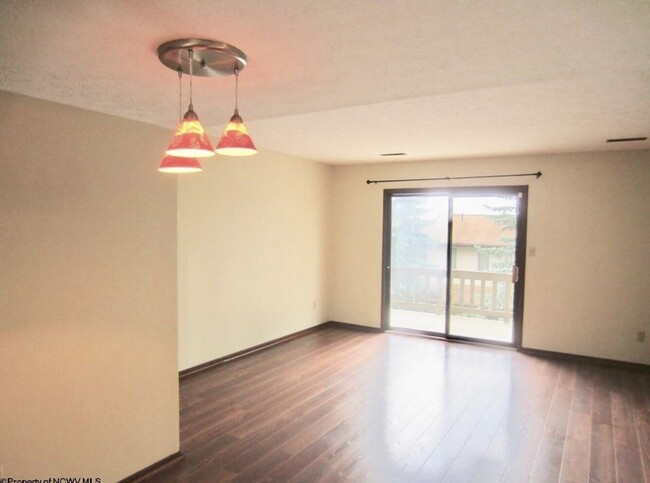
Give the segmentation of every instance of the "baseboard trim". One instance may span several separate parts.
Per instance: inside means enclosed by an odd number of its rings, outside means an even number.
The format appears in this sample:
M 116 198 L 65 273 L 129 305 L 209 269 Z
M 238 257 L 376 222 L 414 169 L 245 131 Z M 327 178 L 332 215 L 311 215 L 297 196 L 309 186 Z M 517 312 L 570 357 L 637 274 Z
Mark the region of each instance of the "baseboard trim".
M 194 375 L 240 358 L 248 356 L 260 351 L 308 334 L 322 329 L 327 322 L 299 331 L 290 334 L 234 353 L 229 354 L 183 370 L 179 372 L 179 378 L 184 379 L 190 376 Z
M 500 344 L 484 343 L 477 341 L 458 339 L 446 339 L 443 337 L 430 336 L 413 331 L 413 333 L 400 331 L 395 333 L 410 335 L 426 336 L 442 341 L 467 343 L 502 349 L 513 350 L 534 356 L 570 360 L 595 364 L 611 366 L 635 370 L 650 371 L 650 365 L 639 363 L 581 355 L 530 348 L 519 348 Z M 328 321 L 318 327 L 330 327 L 378 333 L 386 331 L 384 329 L 335 321 Z
M 596 357 L 574 354 L 531 348 L 520 348 L 518 351 L 532 356 L 559 359 L 570 360 L 578 362 L 584 362 L 594 364 L 618 367 L 628 369 L 646 371 L 650 371 L 650 365 L 643 364 Z
M 323 327 L 327 327 L 347 329 L 367 332 L 371 332 L 375 333 L 384 332 L 384 330 L 380 328 L 360 325 L 341 322 L 335 321 L 329 321 L 320 325 Z
M 639 363 L 574 354 L 551 351 L 531 348 L 520 348 L 497 344 L 488 343 L 484 344 L 479 341 L 456 339 L 445 339 L 444 337 L 428 336 L 436 339 L 449 342 L 460 342 L 481 345 L 496 348 L 515 350 L 532 356 L 572 360 L 576 361 L 643 371 L 650 371 L 650 365 Z M 384 329 L 335 321 L 328 321 L 318 327 L 330 327 L 354 330 L 377 333 L 386 331 Z M 411 335 L 411 332 L 400 332 L 396 333 Z M 413 331 L 413 335 L 423 335 Z
M 150 476 L 164 467 L 168 465 L 176 462 L 184 458 L 183 452 L 178 451 L 139 471 L 119 481 L 118 483 L 133 483 L 142 478 L 146 476 Z

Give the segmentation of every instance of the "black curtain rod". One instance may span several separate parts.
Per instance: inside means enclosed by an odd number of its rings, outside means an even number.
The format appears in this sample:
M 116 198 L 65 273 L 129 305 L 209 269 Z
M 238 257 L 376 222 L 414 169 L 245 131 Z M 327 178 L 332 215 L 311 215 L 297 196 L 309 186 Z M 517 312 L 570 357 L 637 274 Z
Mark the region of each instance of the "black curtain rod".
M 513 177 L 519 177 L 534 176 L 538 179 L 542 176 L 542 172 L 540 171 L 533 173 L 507 174 L 495 175 L 471 176 L 449 177 L 425 178 L 403 179 L 375 180 L 367 180 L 366 183 L 371 184 L 401 182 L 432 181 L 451 180 L 476 179 L 496 178 Z

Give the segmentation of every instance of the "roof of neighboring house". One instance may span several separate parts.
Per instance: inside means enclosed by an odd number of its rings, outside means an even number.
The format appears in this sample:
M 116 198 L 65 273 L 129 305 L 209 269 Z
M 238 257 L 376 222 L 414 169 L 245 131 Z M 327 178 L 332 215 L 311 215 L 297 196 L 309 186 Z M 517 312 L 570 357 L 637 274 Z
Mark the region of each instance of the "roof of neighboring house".
M 496 217 L 484 215 L 455 215 L 453 217 L 453 225 L 454 227 L 453 240 L 454 245 L 465 245 L 472 246 L 476 245 L 493 246 L 505 246 L 504 238 L 515 237 L 515 230 L 509 229 L 505 229 L 494 221 Z

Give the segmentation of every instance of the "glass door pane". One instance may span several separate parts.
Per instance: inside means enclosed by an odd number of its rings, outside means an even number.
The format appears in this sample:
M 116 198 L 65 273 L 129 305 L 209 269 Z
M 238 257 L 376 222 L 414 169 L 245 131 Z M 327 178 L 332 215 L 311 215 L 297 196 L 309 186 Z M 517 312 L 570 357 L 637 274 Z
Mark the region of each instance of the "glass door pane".
M 447 270 L 449 197 L 445 195 L 402 195 L 391 197 L 391 212 L 390 303 L 388 319 L 389 327 L 409 329 L 440 333 L 445 333 L 447 287 Z
M 449 334 L 456 336 L 513 343 L 513 266 L 515 262 L 517 207 L 517 195 L 497 196 L 453 196 L 452 253 Z

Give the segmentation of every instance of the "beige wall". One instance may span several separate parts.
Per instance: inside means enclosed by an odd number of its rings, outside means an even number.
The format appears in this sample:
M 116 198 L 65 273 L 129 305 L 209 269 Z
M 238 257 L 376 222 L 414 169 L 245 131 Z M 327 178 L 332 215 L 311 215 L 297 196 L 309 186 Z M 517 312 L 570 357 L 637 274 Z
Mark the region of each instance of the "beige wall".
M 523 346 L 650 364 L 649 342 L 635 343 L 636 331 L 650 331 L 647 308 L 650 258 L 650 151 L 335 167 L 267 152 L 252 158 L 213 158 L 205 161 L 203 174 L 180 177 L 176 201 L 176 177 L 159 174 L 155 169 L 170 132 L 151 126 L 0 92 L 0 372 L 3 391 L 0 400 L 0 470 L 3 476 L 30 478 L 52 476 L 98 476 L 106 482 L 118 480 L 178 450 L 178 371 L 329 320 L 379 327 L 380 317 L 382 197 L 383 186 L 366 186 L 366 178 L 475 175 L 543 170 L 543 178 L 513 180 L 530 184 L 528 247 L 535 247 L 538 255 L 528 258 Z M 408 186 L 449 186 L 447 181 L 403 185 Z
M 91 112 L 0 92 L 0 469 L 5 477 L 40 478 L 55 476 L 100 477 L 106 483 L 123 478 L 178 450 L 178 407 L 176 297 L 176 180 L 160 175 L 155 168 L 169 133 L 162 129 Z
M 241 158 L 215 157 L 203 161 L 204 173 L 178 178 L 179 369 L 191 367 L 318 324 L 327 320 L 326 282 L 328 210 L 331 168 L 322 164 L 263 151 L 253 157 Z
M 529 184 L 528 247 L 536 247 L 537 256 L 527 258 L 523 344 L 526 347 L 650 364 L 650 336 L 645 343 L 636 342 L 636 332 L 644 330 L 650 335 L 647 298 L 650 290 L 650 151 L 594 153 L 395 164 L 376 164 L 334 168 L 332 207 L 332 254 L 329 315 L 332 320 L 377 327 L 380 323 L 381 261 L 382 245 L 382 197 L 384 188 L 464 186 L 483 184 Z M 366 179 L 431 177 L 533 172 L 539 170 L 545 174 L 538 180 L 532 178 L 447 182 L 428 182 L 382 185 L 365 185 Z

